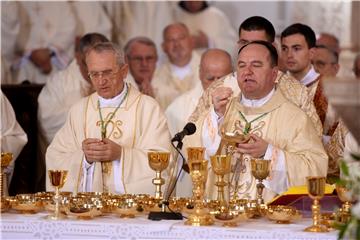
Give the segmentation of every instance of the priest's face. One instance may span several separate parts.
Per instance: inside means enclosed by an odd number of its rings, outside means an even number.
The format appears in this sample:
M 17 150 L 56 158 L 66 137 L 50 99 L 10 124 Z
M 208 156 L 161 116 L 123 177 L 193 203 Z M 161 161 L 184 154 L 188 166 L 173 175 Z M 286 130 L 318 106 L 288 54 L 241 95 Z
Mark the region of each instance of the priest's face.
M 126 58 L 129 65 L 130 72 L 137 84 L 141 84 L 144 80 L 151 81 L 156 68 L 157 56 L 156 49 L 152 46 L 150 46 L 140 42 L 134 42 L 131 47 L 130 51 Z
M 313 58 L 313 60 L 312 60 L 315 71 L 324 76 L 326 76 L 335 77 L 337 74 L 339 69 L 339 65 L 336 61 L 336 56 L 328 49 L 318 47 L 320 48 L 316 48 L 316 53 Z
M 177 23 L 167 26 L 164 32 L 164 40 L 162 44 L 163 51 L 166 53 L 171 63 L 175 65 L 180 67 L 184 66 L 190 62 L 192 54 L 193 44 L 191 36 L 188 30 L 184 25 Z
M 124 80 L 127 74 L 128 69 L 128 65 L 126 64 L 119 65 L 117 61 L 115 53 L 111 51 L 104 51 L 100 52 L 90 51 L 86 56 L 86 62 L 88 69 L 89 75 L 95 89 L 100 96 L 106 99 L 112 98 L 118 95 L 123 90 L 124 84 Z
M 238 57 L 237 66 L 237 74 L 238 84 L 242 92 L 246 98 L 251 99 L 260 99 L 264 97 L 274 88 L 278 70 L 276 66 L 272 67 L 271 59 L 269 51 L 265 46 L 258 44 L 250 44 L 242 49 Z
M 313 57 L 315 49 L 313 48 L 309 49 L 306 41 L 304 36 L 300 34 L 294 34 L 288 36 L 281 39 L 281 56 L 282 60 L 285 65 L 287 70 L 292 74 L 301 76 L 305 75 L 310 68 L 311 64 L 311 60 Z

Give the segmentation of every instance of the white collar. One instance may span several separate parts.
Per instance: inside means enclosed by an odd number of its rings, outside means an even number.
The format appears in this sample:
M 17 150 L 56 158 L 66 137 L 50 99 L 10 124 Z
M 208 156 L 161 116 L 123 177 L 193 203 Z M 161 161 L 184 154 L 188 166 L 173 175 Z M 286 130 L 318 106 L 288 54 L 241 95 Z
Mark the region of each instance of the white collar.
M 240 102 L 242 104 L 247 107 L 260 107 L 262 106 L 270 100 L 273 95 L 275 91 L 274 87 L 270 92 L 269 94 L 264 97 L 260 99 L 247 99 L 242 93 L 242 96 Z
M 183 80 L 186 76 L 190 74 L 192 70 L 191 67 L 191 60 L 189 63 L 182 67 L 177 66 L 170 63 L 170 67 L 172 74 L 181 80 Z
M 304 77 L 304 78 L 300 80 L 301 83 L 305 86 L 306 86 L 313 82 L 317 79 L 319 75 L 315 70 L 313 66 L 311 64 L 311 67 L 307 74 Z
M 100 106 L 101 108 L 108 107 L 117 107 L 122 100 L 123 102 L 123 98 L 125 97 L 128 90 L 128 87 L 126 83 L 124 83 L 124 87 L 120 94 L 110 99 L 106 99 L 100 96 L 98 96 L 99 98 Z

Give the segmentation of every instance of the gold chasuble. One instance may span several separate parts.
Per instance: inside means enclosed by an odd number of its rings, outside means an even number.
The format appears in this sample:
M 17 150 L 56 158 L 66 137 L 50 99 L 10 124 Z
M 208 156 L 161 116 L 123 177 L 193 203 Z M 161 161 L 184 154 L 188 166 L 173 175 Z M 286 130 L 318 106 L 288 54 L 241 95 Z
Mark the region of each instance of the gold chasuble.
M 240 103 L 240 97 L 235 97 L 228 103 L 226 112 L 222 123 L 219 127 L 219 131 L 222 131 L 243 134 L 247 131 L 260 137 L 272 145 L 270 174 L 267 180 L 271 180 L 277 176 L 278 172 L 275 168 L 281 151 L 284 153 L 285 163 L 283 171 L 286 172 L 286 178 L 288 187 L 297 186 L 306 184 L 305 178 L 308 176 L 326 176 L 328 164 L 328 159 L 323 147 L 321 140 L 318 136 L 313 124 L 309 117 L 300 109 L 284 97 L 281 91 L 276 90 L 270 100 L 260 107 L 246 107 Z M 236 152 L 232 154 L 232 172 L 226 181 L 230 181 L 230 197 L 232 197 L 236 185 L 237 187 L 238 198 L 256 199 L 256 181 L 251 172 L 250 162 L 251 156 L 247 154 L 241 154 Z M 264 196 L 265 202 L 270 200 L 277 194 L 270 189 L 280 189 L 285 183 L 274 181 L 265 182 Z M 207 191 L 211 198 L 215 198 L 216 188 L 214 185 L 216 178 L 212 171 L 209 171 L 210 175 L 208 179 Z M 211 134 L 210 113 L 202 121 L 202 126 L 206 125 L 207 129 Z M 225 145 L 221 144 L 222 149 L 217 150 L 224 154 L 229 152 Z M 200 127 L 199 131 L 204 130 Z
M 122 184 L 126 193 L 142 193 L 153 194 L 154 190 L 152 179 L 155 175 L 155 172 L 149 168 L 147 153 L 150 151 L 170 151 L 171 147 L 170 142 L 170 136 L 164 114 L 154 99 L 142 94 L 129 84 L 128 87 L 128 92 L 123 102 L 118 109 L 115 107 L 105 107 L 101 108 L 101 118 L 103 118 L 103 127 L 106 127 L 106 137 L 120 145 L 122 149 L 120 160 L 121 168 L 121 173 L 116 174 L 120 179 L 114 179 L 114 171 L 112 162 L 94 162 L 95 166 L 91 184 L 91 190 L 101 192 L 106 191 L 115 192 L 115 184 Z M 69 170 L 68 177 L 63 189 L 65 191 L 71 191 L 75 192 L 82 191 L 84 183 L 83 162 L 85 158 L 82 148 L 82 142 L 87 138 L 93 138 L 102 139 L 102 122 L 100 118 L 98 101 L 99 95 L 95 93 L 88 97 L 84 98 L 72 107 L 69 113 L 68 118 L 64 126 L 59 130 L 47 151 L 46 158 L 46 165 L 47 169 L 58 169 Z M 53 190 L 47 178 L 46 186 L 47 190 Z M 163 177 L 167 178 L 166 170 Z

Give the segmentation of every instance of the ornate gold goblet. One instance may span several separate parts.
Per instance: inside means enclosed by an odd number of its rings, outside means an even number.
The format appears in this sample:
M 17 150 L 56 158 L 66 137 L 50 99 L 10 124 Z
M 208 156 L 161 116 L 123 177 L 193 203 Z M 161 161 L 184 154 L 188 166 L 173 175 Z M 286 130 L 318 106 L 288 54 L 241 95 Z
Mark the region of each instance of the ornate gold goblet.
M 352 196 L 350 191 L 344 186 L 337 185 L 336 188 L 337 194 L 339 198 L 343 203 L 337 214 L 337 220 L 341 223 L 346 223 L 350 221 L 351 215 L 351 209 L 352 203 L 354 200 L 353 196 Z
M 270 162 L 269 160 L 257 159 L 253 158 L 255 159 L 251 159 L 251 172 L 254 177 L 259 181 L 256 186 L 257 188 L 257 201 L 259 206 L 263 205 L 264 203 L 263 196 L 262 196 L 264 185 L 262 182 L 263 180 L 267 178 L 269 174 Z
M 161 189 L 161 185 L 165 184 L 165 180 L 161 177 L 161 172 L 167 168 L 169 164 L 170 153 L 168 152 L 148 152 L 148 159 L 150 168 L 156 172 L 156 176 L 152 181 L 152 182 L 155 186 L 156 190 L 155 191 L 155 198 L 158 199 L 162 199 L 163 195 Z
M 68 172 L 67 170 L 49 170 L 48 173 L 50 180 L 51 185 L 55 187 L 55 197 L 54 195 L 55 208 L 54 215 L 50 215 L 46 217 L 47 219 L 56 220 L 62 219 L 66 218 L 66 216 L 60 213 L 60 203 L 61 199 L 60 190 L 62 188 L 66 181 Z
M 313 177 L 307 177 L 307 187 L 309 196 L 314 200 L 312 207 L 312 211 L 313 225 L 304 229 L 304 231 L 309 232 L 328 232 L 328 230 L 326 226 L 320 225 L 321 216 L 319 200 L 324 196 L 325 188 L 326 177 L 315 176 Z
M 217 187 L 218 191 L 217 200 L 219 203 L 219 208 L 220 214 L 224 213 L 227 214 L 228 212 L 228 204 L 225 199 L 225 194 L 224 189 L 228 184 L 224 179 L 225 175 L 230 173 L 231 169 L 231 156 L 223 155 L 215 155 L 210 157 L 211 161 L 212 168 L 214 172 L 217 176 L 217 181 L 215 184 Z
M 188 216 L 188 220 L 184 223 L 187 225 L 198 226 L 205 226 L 214 224 L 214 220 L 212 218 L 208 209 L 204 205 L 204 200 L 205 186 L 207 178 L 208 168 L 208 161 L 203 160 L 202 162 L 197 161 L 189 162 L 190 172 L 191 177 L 193 182 L 193 197 L 195 200 L 195 206 L 193 212 Z
M 13 157 L 12 153 L 7 153 L 1 152 L 1 165 L 0 182 L 0 189 L 1 197 L 4 197 L 7 193 L 7 178 L 5 173 L 4 172 L 5 168 L 8 167 L 13 158 Z
M 203 161 L 204 157 L 205 149 L 204 147 L 189 147 L 188 149 L 187 147 L 188 159 L 189 165 L 191 161 L 192 162 L 198 161 L 199 162 Z
M 226 153 L 227 155 L 231 155 L 234 151 L 236 144 L 239 144 L 248 142 L 250 138 L 250 135 L 247 135 L 230 132 L 225 132 L 225 130 L 223 128 L 221 131 L 221 136 L 222 140 L 219 149 L 219 151 L 225 146 L 226 148 Z M 220 152 L 216 152 L 218 153 L 216 154 L 220 154 Z
M 221 154 L 222 149 L 225 149 L 225 154 L 228 155 L 233 156 L 235 152 L 237 144 L 241 144 L 246 143 L 250 140 L 250 135 L 248 134 L 240 134 L 237 132 L 230 132 L 225 130 L 226 127 L 224 127 L 220 130 L 221 136 L 221 140 L 220 145 L 218 149 L 217 154 Z M 234 166 L 234 174 L 231 181 L 234 184 L 233 195 L 232 199 L 236 201 L 238 198 L 239 181 L 240 175 L 241 161 L 242 163 L 243 154 L 240 154 Z

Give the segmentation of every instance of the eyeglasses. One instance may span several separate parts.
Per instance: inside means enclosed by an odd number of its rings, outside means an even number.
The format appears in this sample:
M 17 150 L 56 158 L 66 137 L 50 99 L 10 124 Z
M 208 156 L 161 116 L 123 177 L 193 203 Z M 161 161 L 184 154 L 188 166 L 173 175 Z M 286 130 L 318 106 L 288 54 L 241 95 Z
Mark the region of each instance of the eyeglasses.
M 111 69 L 97 72 L 89 72 L 88 75 L 89 76 L 91 80 L 99 80 L 101 78 L 111 79 L 112 78 L 122 69 L 120 68 L 116 69 L 118 70 L 115 70 L 115 71 Z
M 137 64 L 139 64 L 143 62 L 143 61 L 148 62 L 153 62 L 157 60 L 157 57 L 155 56 L 144 56 L 146 57 L 140 56 L 135 56 L 133 57 L 128 57 L 129 59 L 130 60 L 136 63 Z

